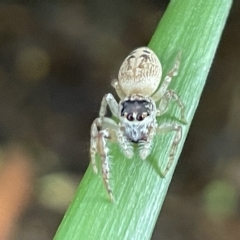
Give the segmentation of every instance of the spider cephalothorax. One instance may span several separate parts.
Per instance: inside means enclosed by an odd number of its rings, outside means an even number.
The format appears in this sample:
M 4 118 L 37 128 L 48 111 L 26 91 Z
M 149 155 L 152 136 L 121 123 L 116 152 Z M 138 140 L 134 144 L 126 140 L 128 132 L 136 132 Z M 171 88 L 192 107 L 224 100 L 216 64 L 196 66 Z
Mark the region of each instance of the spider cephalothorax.
M 155 103 L 149 97 L 145 97 L 141 95 L 135 94 L 129 97 L 120 102 L 120 112 L 121 110 L 120 117 L 120 126 L 124 128 L 125 135 L 129 141 L 136 143 L 142 141 L 146 141 L 150 126 L 154 127 L 156 124 L 156 107 Z
M 173 99 L 181 109 L 181 118 L 185 123 L 184 112 L 184 106 L 178 95 L 172 90 L 167 89 L 173 76 L 177 75 L 180 62 L 180 54 L 178 57 L 173 68 L 166 76 L 160 85 L 162 70 L 161 64 L 155 53 L 147 47 L 142 47 L 133 51 L 123 62 L 119 70 L 118 79 L 113 80 L 112 85 L 115 89 L 120 99 L 118 104 L 112 94 L 106 94 L 103 98 L 99 113 L 99 117 L 95 119 L 91 127 L 91 144 L 90 148 L 91 160 L 93 166 L 94 172 L 97 172 L 95 157 L 97 152 L 102 160 L 102 174 L 105 186 L 111 199 L 113 200 L 113 195 L 109 183 L 109 164 L 108 149 L 106 143 L 107 140 L 117 141 L 124 154 L 129 158 L 133 158 L 133 150 L 132 143 L 139 144 L 139 155 L 141 159 L 146 159 L 150 152 L 155 134 L 159 134 L 174 131 L 176 132 L 174 140 L 171 147 L 168 164 L 164 172 L 164 176 L 169 169 L 173 160 L 178 144 L 181 139 L 181 126 L 173 123 L 165 123 L 161 125 L 157 124 L 156 118 L 164 113 L 167 109 L 169 100 Z M 108 105 L 113 115 L 120 120 L 118 124 L 112 119 L 105 117 Z

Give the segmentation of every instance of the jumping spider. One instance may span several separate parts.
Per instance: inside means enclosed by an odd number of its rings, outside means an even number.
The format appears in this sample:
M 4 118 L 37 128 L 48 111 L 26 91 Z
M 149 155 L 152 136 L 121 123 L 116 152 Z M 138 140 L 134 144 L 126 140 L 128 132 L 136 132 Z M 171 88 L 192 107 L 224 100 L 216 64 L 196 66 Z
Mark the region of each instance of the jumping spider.
M 132 158 L 134 153 L 132 143 L 139 144 L 139 155 L 142 160 L 146 159 L 150 153 L 155 134 L 160 134 L 175 131 L 175 136 L 171 146 L 168 163 L 163 174 L 165 176 L 171 166 L 179 143 L 181 139 L 182 131 L 182 127 L 174 123 L 164 123 L 159 126 L 155 118 L 162 115 L 166 111 L 169 104 L 169 100 L 173 99 L 181 109 L 181 119 L 186 123 L 184 115 L 184 105 L 176 93 L 168 88 L 173 76 L 177 75 L 180 63 L 180 53 L 176 58 L 174 66 L 164 79 L 158 90 L 157 89 L 160 83 L 162 74 L 162 66 L 157 56 L 153 51 L 146 47 L 142 47 L 132 51 L 122 64 L 119 71 L 118 78 L 112 81 L 112 85 L 120 99 L 119 104 L 115 99 L 111 93 L 106 94 L 102 100 L 98 118 L 95 119 L 91 127 L 91 144 L 90 148 L 91 162 L 95 173 L 98 172 L 95 159 L 96 152 L 100 155 L 102 163 L 102 175 L 105 186 L 111 200 L 114 199 L 112 191 L 109 182 L 109 163 L 108 148 L 106 142 L 109 140 L 118 142 L 122 151 L 127 158 Z M 108 105 L 113 115 L 120 120 L 118 124 L 110 118 L 105 116 Z

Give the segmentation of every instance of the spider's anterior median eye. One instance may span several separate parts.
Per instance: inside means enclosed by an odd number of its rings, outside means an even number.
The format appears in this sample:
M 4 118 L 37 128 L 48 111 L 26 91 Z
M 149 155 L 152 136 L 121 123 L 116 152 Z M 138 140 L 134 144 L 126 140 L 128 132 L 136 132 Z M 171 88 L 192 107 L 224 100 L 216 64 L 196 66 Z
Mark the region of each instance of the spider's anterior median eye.
M 129 121 L 133 121 L 134 119 L 133 115 L 134 114 L 131 113 L 127 114 L 127 118 Z
M 142 114 L 138 114 L 137 117 L 137 119 L 138 121 L 142 121 L 144 118 Z

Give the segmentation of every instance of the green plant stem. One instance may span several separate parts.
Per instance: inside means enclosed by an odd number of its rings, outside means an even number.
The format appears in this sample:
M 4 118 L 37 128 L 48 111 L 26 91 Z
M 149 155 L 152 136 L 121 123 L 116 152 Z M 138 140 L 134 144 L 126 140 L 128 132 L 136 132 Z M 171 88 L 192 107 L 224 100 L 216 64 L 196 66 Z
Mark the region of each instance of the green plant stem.
M 188 124 L 183 127 L 183 137 L 178 149 L 173 165 L 165 178 L 160 178 L 159 172 L 167 165 L 169 150 L 174 134 L 169 133 L 165 135 L 156 137 L 150 157 L 145 162 L 138 158 L 137 151 L 133 159 L 129 160 L 121 153 L 117 144 L 109 144 L 111 159 L 111 184 L 116 201 L 112 204 L 109 200 L 100 175 L 94 175 L 91 165 L 84 176 L 73 200 L 55 236 L 55 240 L 131 240 L 141 240 L 150 239 L 154 227 L 169 185 L 182 147 L 195 111 L 209 71 L 231 4 L 231 0 L 213 0 L 209 1 L 203 0 L 172 0 L 167 9 L 153 37 L 150 42 L 149 47 L 154 50 L 162 62 L 164 75 L 173 65 L 174 58 L 178 52 L 182 52 L 181 64 L 178 76 L 174 78 L 169 87 L 179 94 L 186 107 L 186 117 Z M 172 104 L 167 114 L 160 118 L 158 123 L 171 122 L 182 123 L 178 120 L 180 113 L 176 105 Z

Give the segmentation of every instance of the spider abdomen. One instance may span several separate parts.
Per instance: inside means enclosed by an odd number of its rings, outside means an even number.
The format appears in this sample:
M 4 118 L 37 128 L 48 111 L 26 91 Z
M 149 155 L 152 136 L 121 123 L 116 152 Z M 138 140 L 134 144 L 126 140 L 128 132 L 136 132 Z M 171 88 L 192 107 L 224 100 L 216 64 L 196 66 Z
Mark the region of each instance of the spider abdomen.
M 135 50 L 125 59 L 120 68 L 118 76 L 119 85 L 122 90 L 127 96 L 133 94 L 141 94 L 145 95 L 150 96 L 155 92 L 159 85 L 161 79 L 162 71 L 162 67 L 160 61 L 156 55 L 153 51 L 146 47 L 142 47 Z

